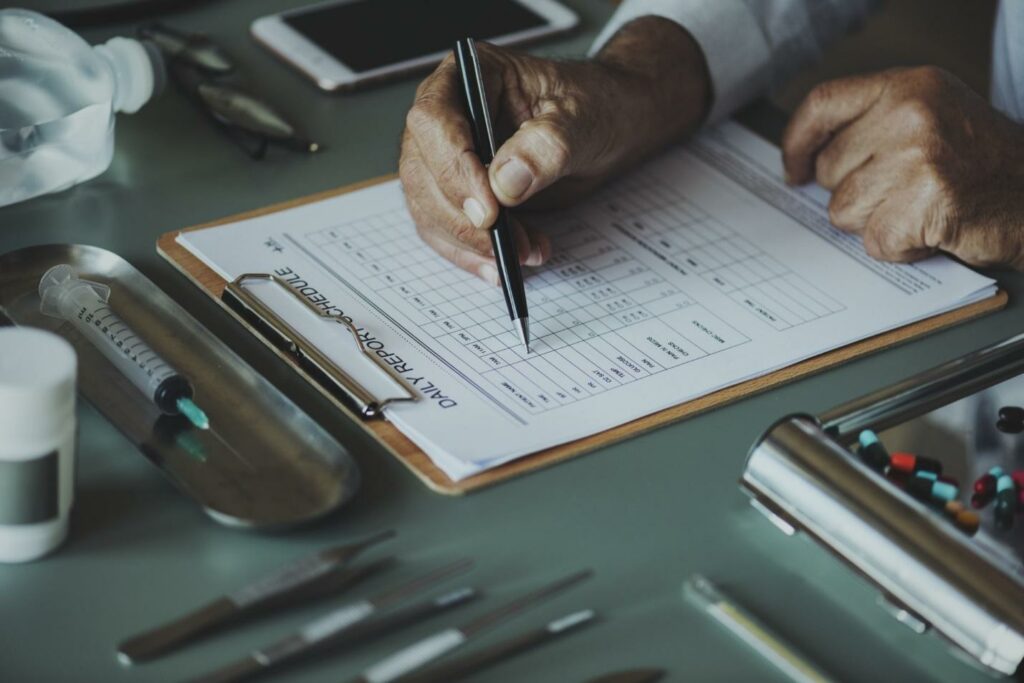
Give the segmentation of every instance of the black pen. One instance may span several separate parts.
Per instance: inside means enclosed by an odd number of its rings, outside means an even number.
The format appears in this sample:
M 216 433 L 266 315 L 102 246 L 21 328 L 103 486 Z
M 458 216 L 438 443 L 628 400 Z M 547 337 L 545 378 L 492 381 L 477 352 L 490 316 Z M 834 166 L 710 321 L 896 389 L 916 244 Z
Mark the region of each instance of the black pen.
M 471 37 L 457 41 L 454 51 L 462 82 L 465 108 L 471 125 L 476 151 L 485 168 L 492 162 L 496 149 L 484 82 L 475 43 Z M 501 285 L 510 317 L 518 332 L 522 342 L 529 354 L 529 331 L 527 301 L 519 257 L 506 209 L 499 208 L 498 218 L 490 233 L 491 240 Z

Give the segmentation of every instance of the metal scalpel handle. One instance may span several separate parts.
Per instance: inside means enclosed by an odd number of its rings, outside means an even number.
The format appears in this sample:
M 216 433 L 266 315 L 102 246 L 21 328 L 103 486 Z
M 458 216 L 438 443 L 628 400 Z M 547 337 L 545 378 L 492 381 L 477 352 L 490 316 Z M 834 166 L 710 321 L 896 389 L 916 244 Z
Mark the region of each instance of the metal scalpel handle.
M 238 615 L 239 609 L 229 598 L 221 597 L 182 617 L 157 628 L 126 640 L 118 648 L 118 658 L 124 663 L 129 664 L 149 660 L 218 626 L 228 623 Z

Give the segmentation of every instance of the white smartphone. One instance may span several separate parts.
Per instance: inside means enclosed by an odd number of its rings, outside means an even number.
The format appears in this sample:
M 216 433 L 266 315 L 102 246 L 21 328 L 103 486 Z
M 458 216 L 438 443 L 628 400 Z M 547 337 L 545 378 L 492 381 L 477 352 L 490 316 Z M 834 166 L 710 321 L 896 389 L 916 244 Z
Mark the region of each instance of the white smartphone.
M 331 0 L 311 6 L 260 18 L 253 22 L 251 31 L 256 40 L 309 77 L 322 89 L 332 91 L 351 88 L 388 77 L 436 65 L 450 52 L 458 39 L 468 37 L 504 45 L 519 43 L 569 30 L 579 23 L 574 12 L 555 0 Z

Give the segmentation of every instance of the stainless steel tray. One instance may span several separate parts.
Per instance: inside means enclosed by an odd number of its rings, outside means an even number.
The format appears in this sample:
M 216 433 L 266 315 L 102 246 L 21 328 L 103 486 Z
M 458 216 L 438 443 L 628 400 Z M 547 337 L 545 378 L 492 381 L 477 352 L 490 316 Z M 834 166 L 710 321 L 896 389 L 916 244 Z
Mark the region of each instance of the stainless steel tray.
M 79 356 L 79 391 L 184 493 L 195 500 L 212 519 L 229 526 L 266 529 L 288 527 L 320 518 L 349 500 L 359 487 L 360 475 L 354 460 L 335 439 L 131 265 L 113 253 L 95 247 L 78 245 L 47 245 L 22 249 L 0 256 L 0 312 L 10 323 L 50 329 L 73 344 Z M 110 306 L 159 353 L 193 382 L 197 401 L 212 419 L 210 431 L 191 430 L 183 417 L 163 415 L 69 324 L 42 315 L 39 311 L 38 281 L 47 269 L 63 262 L 72 265 L 82 278 L 107 284 L 111 289 Z
M 960 500 L 969 501 L 972 481 L 994 463 L 1024 468 L 1024 435 L 1003 435 L 995 429 L 996 413 L 1001 403 L 1024 404 L 1024 339 L 1024 334 L 938 367 L 896 385 L 837 408 L 819 417 L 796 415 L 781 419 L 752 447 L 740 484 L 751 496 L 753 505 L 787 533 L 804 532 L 834 553 L 880 589 L 884 604 L 900 621 L 921 633 L 932 630 L 957 647 L 955 651 L 991 672 L 1007 675 L 1024 672 L 1024 515 L 1018 515 L 1014 530 L 996 530 L 990 508 L 982 512 L 982 528 L 969 538 L 933 508 L 913 498 L 862 463 L 849 449 L 863 428 L 875 429 L 890 451 L 904 450 L 939 459 L 961 484 Z

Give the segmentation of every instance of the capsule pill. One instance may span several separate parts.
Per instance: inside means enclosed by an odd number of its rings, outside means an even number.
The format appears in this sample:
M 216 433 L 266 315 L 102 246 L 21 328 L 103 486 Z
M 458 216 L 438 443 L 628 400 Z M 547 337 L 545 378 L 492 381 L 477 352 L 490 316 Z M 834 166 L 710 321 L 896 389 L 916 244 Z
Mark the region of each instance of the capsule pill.
M 973 507 L 977 508 L 981 508 L 985 506 L 995 498 L 997 490 L 997 481 L 1004 473 L 1001 467 L 992 467 L 989 471 L 977 479 L 973 485 L 973 493 L 971 501 Z
M 871 430 L 862 430 L 859 435 L 860 448 L 858 452 L 861 459 L 864 463 L 876 471 L 883 472 L 889 464 L 890 456 L 880 441 L 875 433 Z
M 919 499 L 932 502 L 947 502 L 957 498 L 959 491 L 957 487 L 946 482 L 933 480 L 918 472 L 914 477 L 910 477 L 907 482 L 906 489 L 909 493 Z
M 899 471 L 910 473 L 914 473 L 923 471 L 932 472 L 939 474 L 943 473 L 941 464 L 936 460 L 904 452 L 898 452 L 891 455 L 889 463 L 890 467 Z

